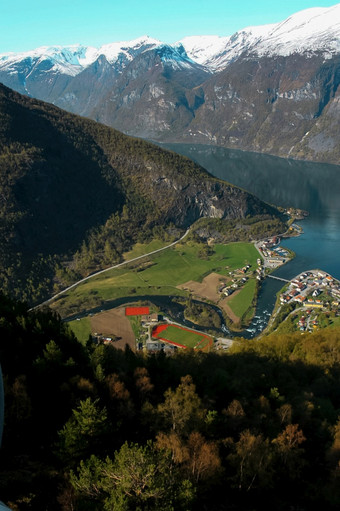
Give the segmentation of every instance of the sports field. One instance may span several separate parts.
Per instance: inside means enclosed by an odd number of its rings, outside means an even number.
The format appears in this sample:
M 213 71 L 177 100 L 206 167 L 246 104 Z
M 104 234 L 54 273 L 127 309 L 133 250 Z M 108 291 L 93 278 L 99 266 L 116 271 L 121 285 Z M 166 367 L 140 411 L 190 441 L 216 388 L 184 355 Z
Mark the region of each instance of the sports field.
M 152 337 L 177 346 L 184 348 L 192 348 L 207 351 L 213 344 L 213 340 L 211 336 L 189 329 L 175 325 L 163 324 L 165 325 L 159 325 L 154 328 L 152 332 Z

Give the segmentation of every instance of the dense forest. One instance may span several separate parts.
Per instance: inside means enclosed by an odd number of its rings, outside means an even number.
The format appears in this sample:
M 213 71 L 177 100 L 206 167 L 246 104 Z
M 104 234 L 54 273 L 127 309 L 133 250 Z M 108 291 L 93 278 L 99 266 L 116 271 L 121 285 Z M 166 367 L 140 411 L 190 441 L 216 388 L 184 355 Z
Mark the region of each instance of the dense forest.
M 257 341 L 238 340 L 226 354 L 179 351 L 172 356 L 137 354 L 88 341 L 85 346 L 79 343 L 60 318 L 49 310 L 28 312 L 26 305 L 0 294 L 0 355 L 5 387 L 5 423 L 0 462 L 0 499 L 14 510 L 160 510 L 284 510 L 339 509 L 340 503 L 340 329 L 328 329 L 310 334 L 272 335 Z
M 280 212 L 250 194 L 229 184 L 214 178 L 202 168 L 188 159 L 144 141 L 128 137 L 117 131 L 89 120 L 68 113 L 48 104 L 18 94 L 0 84 L 0 234 L 1 238 L 0 257 L 0 287 L 13 296 L 35 303 L 84 276 L 120 261 L 122 255 L 136 242 L 148 241 L 155 238 L 174 239 L 198 218 L 211 216 L 227 219 L 242 220 L 257 215 L 257 220 L 267 220 L 269 233 L 274 230 L 275 221 L 280 224 Z

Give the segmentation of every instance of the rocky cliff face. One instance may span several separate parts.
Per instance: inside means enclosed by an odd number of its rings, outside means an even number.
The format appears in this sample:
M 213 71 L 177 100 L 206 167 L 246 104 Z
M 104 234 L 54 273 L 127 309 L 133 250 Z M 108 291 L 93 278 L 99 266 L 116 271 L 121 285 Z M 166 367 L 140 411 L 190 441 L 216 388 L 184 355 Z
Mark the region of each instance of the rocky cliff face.
M 113 87 L 93 105 L 86 114 L 103 123 L 117 128 L 128 134 L 136 135 L 145 138 L 159 139 L 162 135 L 174 131 L 181 132 L 184 126 L 188 126 L 194 117 L 194 110 L 199 105 L 199 101 L 195 103 L 195 95 L 191 91 L 202 83 L 210 74 L 207 70 L 187 58 L 183 48 L 173 49 L 165 44 L 154 50 L 150 50 L 138 56 L 131 62 L 117 79 Z
M 337 124 L 339 73 L 339 55 L 325 61 L 321 54 L 309 58 L 299 55 L 255 58 L 247 55 L 228 66 L 224 71 L 213 77 L 203 85 L 204 101 L 184 135 L 186 141 L 208 143 L 249 150 L 269 153 L 285 157 L 293 157 L 324 161 L 338 161 L 337 144 L 340 134 Z

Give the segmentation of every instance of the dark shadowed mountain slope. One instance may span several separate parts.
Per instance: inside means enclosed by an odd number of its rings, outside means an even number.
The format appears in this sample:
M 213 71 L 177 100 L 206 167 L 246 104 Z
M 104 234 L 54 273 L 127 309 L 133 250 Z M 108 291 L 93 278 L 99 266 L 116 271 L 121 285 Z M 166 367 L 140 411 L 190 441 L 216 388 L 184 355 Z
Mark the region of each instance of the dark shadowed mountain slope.
M 165 230 L 170 224 L 183 229 L 202 216 L 222 218 L 244 218 L 249 215 L 277 215 L 277 211 L 246 192 L 214 178 L 203 169 L 188 159 L 162 149 L 144 141 L 131 138 L 107 127 L 68 113 L 48 104 L 22 96 L 7 88 L 0 86 L 0 187 L 1 199 L 0 220 L 1 238 L 0 271 L 2 287 L 30 299 L 44 293 L 51 285 L 56 263 L 66 256 L 69 262 L 66 277 L 71 280 L 96 268 L 111 264 L 137 240 L 150 239 L 155 229 Z

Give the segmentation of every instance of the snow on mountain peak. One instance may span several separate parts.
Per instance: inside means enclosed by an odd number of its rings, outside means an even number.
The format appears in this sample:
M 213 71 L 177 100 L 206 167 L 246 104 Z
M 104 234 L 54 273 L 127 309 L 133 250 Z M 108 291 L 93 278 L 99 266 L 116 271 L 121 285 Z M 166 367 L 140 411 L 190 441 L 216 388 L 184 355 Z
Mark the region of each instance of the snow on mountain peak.
M 259 56 L 288 55 L 299 52 L 310 54 L 321 51 L 326 58 L 335 53 L 340 53 L 340 3 L 325 9 L 320 7 L 303 10 L 292 15 L 280 23 L 247 27 L 229 36 L 222 37 L 214 35 L 196 36 L 186 37 L 172 45 L 167 45 L 173 52 L 171 59 L 188 65 L 199 64 L 212 71 L 217 71 L 222 69 L 241 55 L 246 53 Z M 44 62 L 46 71 L 58 72 L 66 75 L 75 76 L 95 61 L 103 54 L 108 62 L 121 70 L 135 57 L 139 54 L 150 49 L 167 46 L 160 41 L 145 35 L 133 40 L 109 43 L 98 48 L 76 45 L 65 47 L 58 46 L 48 47 L 44 46 L 28 52 L 0 54 L 0 69 L 10 74 L 17 73 L 20 66 L 24 62 L 24 68 L 33 68 Z M 180 50 L 180 45 L 185 48 Z
M 67 75 L 74 76 L 78 74 L 84 69 L 97 60 L 100 55 L 104 55 L 109 62 L 113 65 L 120 57 L 124 57 L 127 61 L 132 60 L 136 54 L 151 48 L 158 46 L 161 42 L 147 36 L 143 36 L 131 41 L 116 42 L 104 45 L 99 48 L 74 45 L 66 47 L 58 46 L 43 46 L 30 51 L 19 53 L 0 54 L 0 70 L 14 71 L 16 66 L 21 62 L 29 59 L 34 66 L 45 60 L 49 60 L 53 67 L 48 70 L 62 73 Z
M 298 52 L 310 52 L 323 51 L 326 58 L 330 53 L 340 53 L 340 4 L 327 8 L 311 8 L 296 13 L 279 23 L 247 27 L 228 37 L 210 36 L 197 36 L 185 37 L 180 41 L 184 46 L 189 57 L 195 61 L 208 67 L 214 71 L 222 69 L 245 52 L 258 55 L 281 55 L 285 56 Z
M 97 56 L 104 55 L 110 63 L 116 62 L 118 58 L 121 54 L 125 56 L 128 60 L 132 60 L 132 59 L 136 54 L 146 50 L 147 49 L 153 48 L 161 44 L 161 41 L 152 38 L 148 36 L 143 36 L 136 39 L 129 41 L 114 42 L 101 46 L 97 51 Z
M 42 62 L 49 60 L 52 67 L 48 71 L 54 70 L 53 71 L 69 75 L 74 76 L 80 72 L 89 60 L 89 56 L 95 49 L 90 47 L 86 47 L 79 45 L 68 46 L 70 47 L 55 46 L 49 47 L 43 46 L 30 51 L 20 53 L 0 54 L 0 69 L 9 71 L 13 70 L 23 61 L 30 61 L 34 67 Z
M 312 53 L 318 51 L 322 51 L 327 54 L 340 52 L 340 4 L 327 8 L 321 8 L 317 7 L 303 10 L 292 15 L 285 20 L 274 25 L 272 29 L 263 40 L 259 41 L 254 48 L 254 52 L 259 55 L 280 55 L 285 56 L 299 52 L 307 52 Z
M 219 54 L 224 51 L 231 37 L 209 36 L 188 36 L 174 44 L 177 45 L 182 44 L 189 58 L 204 66 L 209 66 L 213 68 L 215 67 L 214 62 Z
M 183 38 L 179 43 L 182 43 L 189 57 L 193 60 L 209 68 L 214 71 L 224 68 L 229 63 L 234 60 L 242 53 L 267 35 L 275 25 L 269 24 L 267 25 L 247 27 L 237 32 L 231 36 L 219 37 L 221 36 L 192 36 Z

